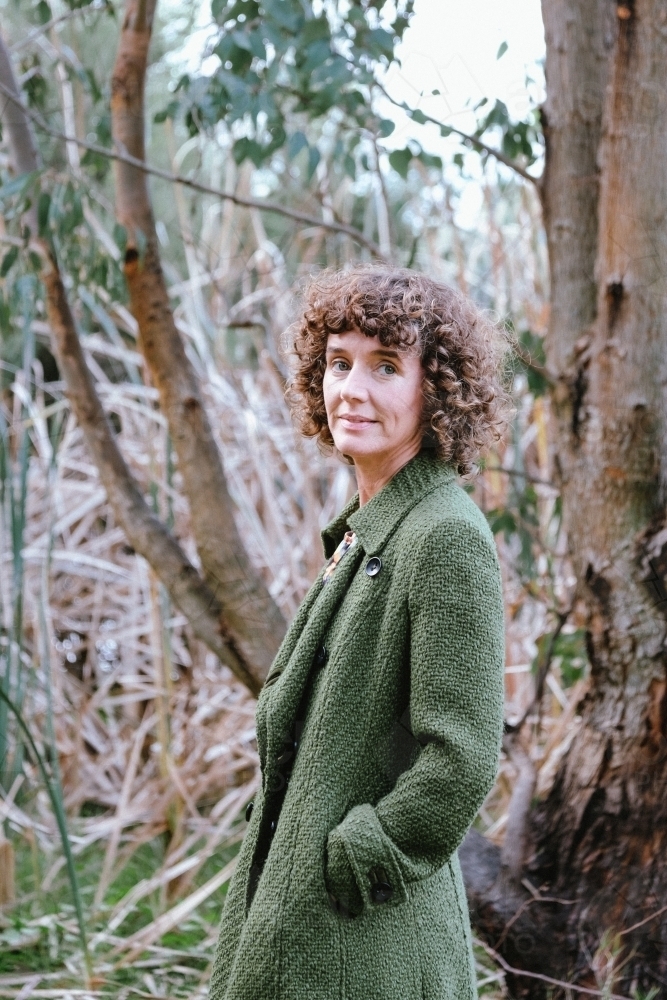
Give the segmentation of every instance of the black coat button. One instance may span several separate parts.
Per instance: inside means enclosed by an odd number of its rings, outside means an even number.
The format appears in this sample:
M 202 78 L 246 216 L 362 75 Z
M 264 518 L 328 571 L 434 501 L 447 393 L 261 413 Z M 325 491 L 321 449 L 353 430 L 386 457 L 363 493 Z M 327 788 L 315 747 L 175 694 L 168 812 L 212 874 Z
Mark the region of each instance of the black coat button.
M 328 657 L 328 652 L 325 646 L 320 646 L 317 651 L 315 655 L 314 661 L 314 665 L 318 668 L 322 667 L 326 664 Z
M 378 904 L 384 903 L 390 900 L 393 895 L 393 887 L 387 882 L 377 882 L 371 886 L 370 893 L 372 902 Z
M 250 801 L 246 806 L 245 817 L 246 821 L 249 822 L 251 817 L 252 812 L 254 807 L 254 802 Z
M 275 832 L 277 823 L 275 819 L 271 819 L 270 823 L 269 824 L 269 833 L 272 837 Z
M 375 556 L 369 559 L 366 565 L 365 570 L 366 574 L 370 577 L 375 577 L 380 571 L 382 567 L 382 562 L 380 558 Z

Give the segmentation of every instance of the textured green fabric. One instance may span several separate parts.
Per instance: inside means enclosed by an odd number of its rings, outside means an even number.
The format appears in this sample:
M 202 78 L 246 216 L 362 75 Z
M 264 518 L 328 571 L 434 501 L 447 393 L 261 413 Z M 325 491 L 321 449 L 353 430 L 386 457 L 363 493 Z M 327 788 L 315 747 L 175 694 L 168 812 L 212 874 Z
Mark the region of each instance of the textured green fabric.
M 320 572 L 288 631 L 258 701 L 256 719 L 262 781 L 225 904 L 210 989 L 210 1000 L 469 1000 L 476 996 L 470 926 L 457 849 L 495 778 L 499 759 L 503 712 L 504 621 L 500 570 L 493 537 L 483 514 L 457 482 L 454 469 L 422 451 L 361 509 L 356 496 L 322 534 L 327 558 L 350 528 L 359 539 L 341 560 L 325 587 Z M 264 809 L 269 810 L 280 776 L 278 758 L 285 738 L 306 703 L 305 721 L 275 833 L 250 909 L 246 907 L 248 878 Z M 369 873 L 380 867 L 394 892 L 387 902 L 373 902 Z M 327 888 L 339 899 L 346 897 L 359 914 L 348 918 L 331 909 Z M 382 559 L 381 571 L 371 578 L 364 569 L 373 555 Z M 322 669 L 314 667 L 315 655 L 324 642 L 330 656 Z

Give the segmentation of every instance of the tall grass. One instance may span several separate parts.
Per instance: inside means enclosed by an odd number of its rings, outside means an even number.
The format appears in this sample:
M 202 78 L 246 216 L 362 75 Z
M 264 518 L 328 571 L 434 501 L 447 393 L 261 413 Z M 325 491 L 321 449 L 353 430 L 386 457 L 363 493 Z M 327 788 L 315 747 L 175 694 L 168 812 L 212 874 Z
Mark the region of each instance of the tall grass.
M 70 882 L 86 969 L 88 984 L 92 977 L 92 966 L 88 948 L 85 919 L 79 883 L 67 826 L 67 822 L 63 802 L 61 777 L 57 763 L 57 750 L 53 755 L 50 771 L 32 736 L 28 725 L 17 705 L 0 688 L 0 699 L 16 720 L 37 765 L 49 797 L 57 824 Z
M 14 402 L 14 418 L 10 427 L 4 415 L 0 410 L 0 531 L 7 531 L 10 537 L 11 567 L 10 585 L 0 596 L 4 644 L 0 654 L 0 690 L 4 696 L 0 709 L 0 775 L 3 785 L 9 789 L 22 769 L 23 745 L 21 739 L 10 740 L 10 719 L 7 700 L 13 698 L 18 710 L 22 707 L 26 685 L 23 655 L 24 611 L 24 567 L 23 552 L 26 528 L 29 457 L 29 436 L 25 426 L 35 348 L 33 323 L 36 282 L 35 276 L 25 275 L 17 283 L 16 289 L 21 321 L 21 335 L 23 346 L 23 367 L 16 375 Z

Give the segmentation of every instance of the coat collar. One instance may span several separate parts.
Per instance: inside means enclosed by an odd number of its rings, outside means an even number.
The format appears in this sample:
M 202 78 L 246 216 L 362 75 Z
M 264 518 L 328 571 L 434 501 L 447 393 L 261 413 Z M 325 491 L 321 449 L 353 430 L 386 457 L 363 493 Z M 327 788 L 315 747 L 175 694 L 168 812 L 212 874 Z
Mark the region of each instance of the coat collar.
M 330 558 L 348 528 L 355 531 L 365 552 L 369 555 L 381 550 L 392 533 L 408 512 L 427 494 L 455 478 L 457 473 L 454 465 L 435 458 L 431 450 L 423 449 L 397 472 L 389 482 L 366 504 L 360 507 L 358 493 L 351 499 L 343 510 L 321 533 L 326 558 Z

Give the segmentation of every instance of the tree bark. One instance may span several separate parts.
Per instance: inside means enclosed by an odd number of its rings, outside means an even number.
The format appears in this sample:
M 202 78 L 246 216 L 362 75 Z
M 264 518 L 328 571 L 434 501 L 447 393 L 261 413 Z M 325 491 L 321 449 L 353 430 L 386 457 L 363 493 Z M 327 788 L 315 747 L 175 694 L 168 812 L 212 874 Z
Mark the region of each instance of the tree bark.
M 580 605 L 584 607 L 591 674 L 589 689 L 578 708 L 582 720 L 547 798 L 533 807 L 528 823 L 530 849 L 520 872 L 500 893 L 500 868 L 493 878 L 494 850 L 488 849 L 485 885 L 469 863 L 469 893 L 485 936 L 512 966 L 624 995 L 652 990 L 667 996 L 667 789 L 667 656 L 662 602 L 667 564 L 665 418 L 667 331 L 665 264 L 667 245 L 667 10 L 659 0 L 543 0 L 547 44 L 546 159 L 543 196 L 552 277 L 552 301 L 546 365 L 557 378 L 552 393 L 556 466 Z M 507 976 L 513 997 L 545 997 L 545 984 L 519 976 Z M 533 900 L 525 885 L 535 886 L 549 901 Z
M 198 380 L 173 318 L 159 256 L 158 242 L 145 172 L 125 162 L 114 162 L 117 218 L 127 231 L 125 270 L 132 311 L 139 325 L 141 349 L 159 393 L 161 407 L 168 422 L 189 506 L 193 531 L 207 586 L 224 605 L 226 623 L 237 648 L 259 677 L 265 677 L 285 630 L 285 620 L 262 580 L 251 564 L 235 524 L 233 504 L 228 492 L 221 459 L 204 405 Z M 144 86 L 153 19 L 157 0 L 127 0 L 112 81 L 111 107 L 113 139 L 120 149 L 144 161 Z

